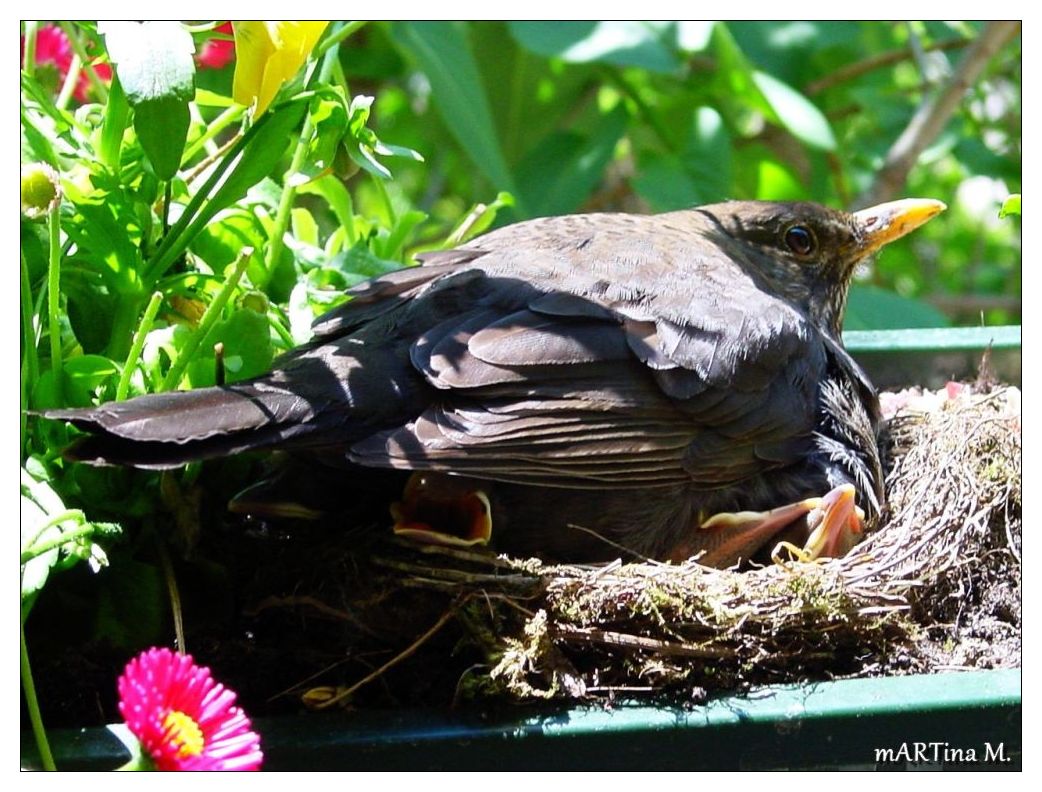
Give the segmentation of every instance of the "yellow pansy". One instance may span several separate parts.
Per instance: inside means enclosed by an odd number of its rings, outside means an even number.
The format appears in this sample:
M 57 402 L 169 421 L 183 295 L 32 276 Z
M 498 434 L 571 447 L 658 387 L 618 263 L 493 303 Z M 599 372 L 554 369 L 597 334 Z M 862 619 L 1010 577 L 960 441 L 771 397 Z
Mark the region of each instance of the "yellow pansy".
M 292 78 L 305 62 L 327 25 L 328 21 L 246 21 L 233 23 L 236 57 L 233 85 L 233 100 L 247 106 L 255 104 L 254 118 L 266 110 L 283 83 Z

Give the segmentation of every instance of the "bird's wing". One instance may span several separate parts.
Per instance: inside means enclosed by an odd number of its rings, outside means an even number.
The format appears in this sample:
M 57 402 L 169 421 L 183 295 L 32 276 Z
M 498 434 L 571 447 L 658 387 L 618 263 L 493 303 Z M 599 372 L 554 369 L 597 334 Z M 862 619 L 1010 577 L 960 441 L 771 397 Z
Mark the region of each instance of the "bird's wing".
M 363 465 L 446 470 L 513 482 L 595 488 L 693 483 L 709 488 L 723 487 L 796 460 L 807 450 L 813 428 L 817 377 L 825 358 L 815 331 L 789 306 L 762 291 L 726 259 L 704 259 L 690 272 L 677 271 L 653 245 L 620 265 L 617 245 L 610 266 L 596 256 L 596 245 L 550 250 L 506 246 L 460 253 L 462 265 L 446 257 L 422 288 L 415 287 L 417 273 L 384 285 L 377 281 L 368 288 L 398 301 L 395 325 L 408 339 L 411 364 L 437 392 L 428 407 L 416 418 L 352 444 L 349 456 Z M 523 271 L 525 281 L 509 276 Z

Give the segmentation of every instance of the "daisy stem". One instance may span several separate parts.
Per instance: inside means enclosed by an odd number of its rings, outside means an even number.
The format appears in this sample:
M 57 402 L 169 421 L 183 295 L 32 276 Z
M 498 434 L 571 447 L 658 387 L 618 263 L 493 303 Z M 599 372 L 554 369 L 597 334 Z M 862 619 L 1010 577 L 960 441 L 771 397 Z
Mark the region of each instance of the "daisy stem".
M 62 29 L 66 34 L 74 52 L 80 59 L 88 79 L 100 103 L 107 103 L 108 91 L 101 79 L 99 79 L 93 67 L 89 65 L 91 60 L 83 44 L 78 31 L 72 22 L 63 21 L 59 23 Z
M 60 303 L 60 266 L 61 256 L 60 233 L 60 201 L 55 201 L 48 215 L 49 247 L 48 278 L 48 326 L 51 360 L 51 369 L 53 374 L 55 394 L 57 398 L 57 404 L 62 404 L 62 353 L 59 309 Z
M 20 632 L 20 652 L 21 678 L 33 733 L 40 756 L 42 765 L 45 770 L 52 771 L 57 770 L 46 734 L 43 723 L 31 670 L 24 630 L 24 614 Z
M 163 380 L 162 391 L 169 391 L 178 387 L 186 369 L 200 346 L 218 321 L 225 306 L 235 290 L 251 259 L 253 252 L 252 247 L 245 247 L 242 251 L 233 271 L 218 294 L 206 309 L 196 329 L 183 346 L 176 360 Z
M 328 50 L 336 46 L 345 39 L 366 25 L 368 21 L 352 21 L 346 23 L 343 27 L 333 31 L 325 40 L 320 43 L 316 50 L 316 57 L 320 57 Z
M 78 81 L 80 69 L 82 65 L 82 61 L 78 55 L 74 53 L 59 94 L 55 102 L 55 106 L 60 110 L 66 110 L 73 95 Z
M 147 335 L 151 330 L 163 298 L 162 293 L 158 291 L 153 294 L 136 331 L 117 386 L 115 400 L 120 401 L 125 399 L 129 390 L 130 381 L 139 360 Z
M 21 311 L 23 331 L 23 343 L 21 373 L 22 391 L 21 438 L 24 443 L 27 418 L 26 411 L 29 407 L 29 391 L 30 383 L 36 383 L 38 375 L 37 340 L 34 321 L 36 316 L 33 305 L 31 281 L 29 277 L 27 263 L 23 252 L 21 256 Z
M 238 104 L 227 108 L 212 121 L 207 124 L 204 132 L 188 146 L 182 158 L 182 163 L 188 163 L 202 148 L 227 127 L 241 118 L 246 109 Z M 219 150 L 216 145 L 211 153 L 208 147 L 207 152 L 212 156 L 217 155 Z
M 26 21 L 24 33 L 24 53 L 22 69 L 24 73 L 33 78 L 35 72 L 36 54 L 37 36 L 39 23 L 36 21 Z

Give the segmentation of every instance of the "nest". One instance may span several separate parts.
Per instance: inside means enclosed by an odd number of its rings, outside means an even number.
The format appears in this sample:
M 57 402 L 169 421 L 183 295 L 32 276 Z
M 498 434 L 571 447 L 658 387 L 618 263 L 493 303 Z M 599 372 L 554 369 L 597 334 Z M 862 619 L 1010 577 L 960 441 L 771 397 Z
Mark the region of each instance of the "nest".
M 740 691 L 761 684 L 969 668 L 1008 667 L 1020 664 L 1021 501 L 1019 391 L 1014 388 L 990 390 L 953 385 L 939 392 L 888 394 L 883 407 L 892 413 L 886 445 L 888 510 L 878 530 L 843 559 L 771 566 L 744 571 L 710 569 L 691 561 L 681 564 L 646 563 L 597 566 L 552 565 L 451 548 L 384 545 L 370 557 L 378 587 L 366 584 L 368 595 L 381 588 L 379 619 L 387 620 L 386 602 L 406 592 L 422 593 L 403 607 L 415 617 L 415 603 L 437 606 L 428 626 L 390 659 L 353 685 L 309 689 L 303 701 L 319 709 L 351 700 L 358 690 L 416 654 L 449 624 L 455 625 L 454 649 L 465 646 L 480 659 L 456 676 L 456 697 L 502 695 L 515 699 L 586 699 L 661 693 L 697 702 L 711 692 Z

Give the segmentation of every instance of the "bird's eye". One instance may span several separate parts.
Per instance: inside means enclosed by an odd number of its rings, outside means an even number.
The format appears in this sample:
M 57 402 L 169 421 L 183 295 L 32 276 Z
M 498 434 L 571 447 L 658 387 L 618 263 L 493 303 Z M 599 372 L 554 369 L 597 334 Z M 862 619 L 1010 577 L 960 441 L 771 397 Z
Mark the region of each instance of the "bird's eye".
M 807 256 L 814 252 L 816 245 L 816 241 L 814 235 L 807 227 L 800 225 L 795 225 L 786 230 L 784 237 L 784 241 L 787 247 L 795 254 L 801 256 Z

